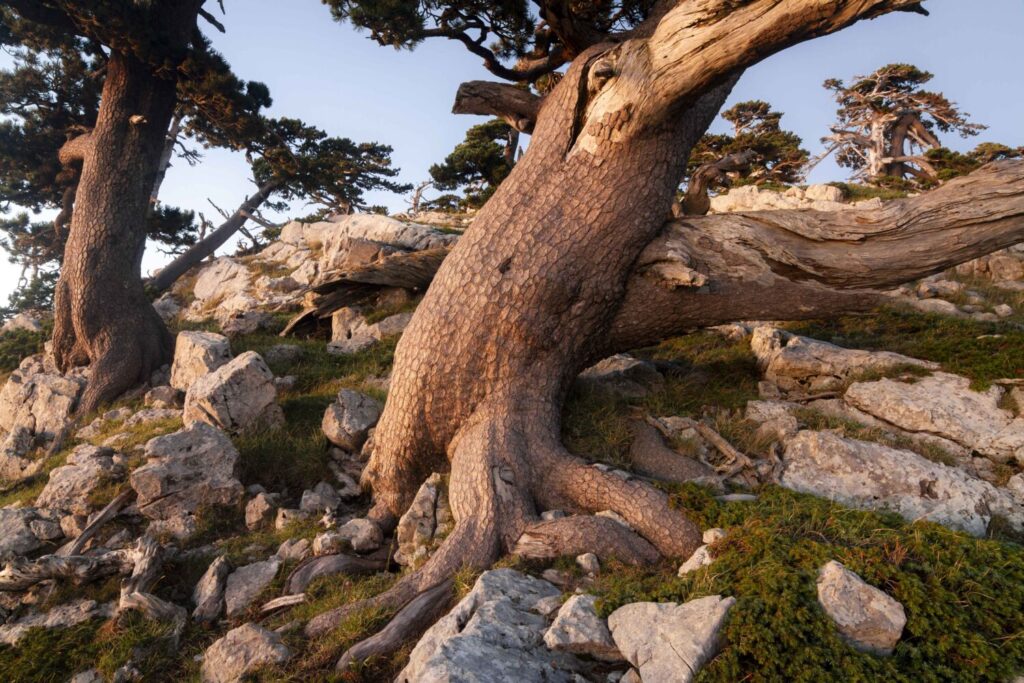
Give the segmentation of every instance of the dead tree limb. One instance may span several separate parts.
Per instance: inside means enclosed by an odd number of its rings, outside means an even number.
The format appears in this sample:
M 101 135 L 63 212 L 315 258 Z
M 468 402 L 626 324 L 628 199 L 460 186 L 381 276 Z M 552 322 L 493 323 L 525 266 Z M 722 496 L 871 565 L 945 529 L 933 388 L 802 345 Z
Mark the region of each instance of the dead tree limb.
M 519 132 L 532 133 L 543 100 L 526 89 L 507 84 L 484 81 L 468 81 L 459 86 L 452 112 L 458 114 L 470 114 L 495 116 L 503 120 Z

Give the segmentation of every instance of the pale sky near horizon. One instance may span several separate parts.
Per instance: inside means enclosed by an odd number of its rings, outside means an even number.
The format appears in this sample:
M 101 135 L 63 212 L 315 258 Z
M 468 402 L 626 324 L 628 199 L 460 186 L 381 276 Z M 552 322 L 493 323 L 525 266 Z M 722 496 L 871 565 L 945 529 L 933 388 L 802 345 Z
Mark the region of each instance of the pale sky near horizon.
M 226 0 L 225 35 L 209 31 L 215 47 L 225 55 L 239 77 L 267 82 L 274 100 L 270 115 L 299 117 L 336 135 L 391 144 L 402 181 L 413 183 L 426 179 L 428 166 L 442 159 L 480 117 L 455 116 L 449 113 L 456 88 L 464 80 L 490 78 L 488 72 L 460 44 L 439 39 L 428 40 L 412 52 L 381 47 L 350 26 L 333 22 L 326 7 L 317 0 L 291 0 L 286 11 L 274 0 Z M 969 140 L 946 136 L 944 143 L 955 149 L 970 149 L 980 141 L 996 141 L 1015 146 L 1024 145 L 1024 2 L 1020 0 L 929 0 L 924 4 L 932 16 L 901 13 L 861 23 L 839 33 L 795 46 L 746 71 L 725 107 L 742 100 L 764 99 L 783 112 L 782 126 L 799 134 L 813 155 L 821 150 L 820 138 L 834 117 L 835 105 L 821 83 L 830 76 L 848 79 L 892 62 L 910 62 L 936 75 L 928 87 L 943 92 L 989 129 Z M 210 150 L 195 168 L 178 160 L 167 175 L 160 201 L 202 212 L 219 223 L 209 200 L 230 211 L 251 191 L 246 165 L 240 154 Z M 812 171 L 810 183 L 845 179 L 847 174 L 829 159 Z M 0 300 L 5 301 L 16 282 L 17 270 L 4 259 L 0 263 Z M 405 198 L 384 193 L 368 197 L 396 212 L 406 208 Z M 146 271 L 159 267 L 167 258 L 150 247 L 143 263 Z M 309 213 L 306 207 L 293 206 L 293 215 Z M 726 129 L 719 118 L 713 129 Z M 10 62 L 0 57 L 0 67 Z

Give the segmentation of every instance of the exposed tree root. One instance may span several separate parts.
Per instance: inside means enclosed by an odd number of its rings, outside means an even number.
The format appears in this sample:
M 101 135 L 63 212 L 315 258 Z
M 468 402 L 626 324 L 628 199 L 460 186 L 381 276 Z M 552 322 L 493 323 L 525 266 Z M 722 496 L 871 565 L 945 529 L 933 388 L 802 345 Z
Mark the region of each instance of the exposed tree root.
M 451 578 L 460 568 L 485 569 L 506 552 L 534 558 L 546 558 L 590 552 L 635 564 L 655 563 L 661 556 L 687 557 L 700 545 L 701 531 L 685 515 L 671 508 L 666 495 L 647 483 L 598 468 L 568 453 L 555 438 L 527 417 L 510 410 L 478 409 L 452 442 L 449 496 L 456 528 L 422 567 L 407 574 L 388 590 L 375 597 L 335 609 L 313 618 L 305 628 L 306 636 L 317 637 L 337 628 L 347 616 L 366 609 L 400 610 L 385 630 L 348 650 L 338 663 L 340 668 L 365 657 L 393 652 L 401 643 L 436 620 L 446 602 Z M 558 508 L 583 513 L 610 510 L 622 516 L 632 528 L 610 518 L 581 514 L 551 521 L 539 521 L 538 504 L 544 509 Z
M 450 602 L 453 584 L 451 580 L 446 580 L 436 586 L 421 593 L 398 612 L 395 616 L 381 631 L 349 648 L 341 657 L 337 663 L 337 669 L 347 668 L 350 664 L 376 656 L 386 656 L 398 650 L 406 642 L 422 633 L 441 616 Z
M 655 563 L 662 556 L 654 546 L 620 523 L 610 518 L 582 515 L 540 522 L 528 528 L 522 535 L 512 550 L 513 554 L 532 559 L 551 559 L 566 555 L 577 555 L 592 551 L 603 559 L 613 557 L 629 564 L 642 565 Z

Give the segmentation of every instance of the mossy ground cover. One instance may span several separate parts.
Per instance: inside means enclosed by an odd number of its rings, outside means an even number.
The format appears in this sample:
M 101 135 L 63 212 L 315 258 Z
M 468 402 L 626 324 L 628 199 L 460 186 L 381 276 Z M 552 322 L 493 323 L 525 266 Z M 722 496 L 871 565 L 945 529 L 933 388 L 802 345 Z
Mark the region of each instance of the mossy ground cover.
M 965 681 L 1007 682 L 1024 670 L 1024 550 L 1018 545 L 974 538 L 931 523 L 907 523 L 896 516 L 848 510 L 828 501 L 774 487 L 764 488 L 754 503 L 720 503 L 698 486 L 676 488 L 672 502 L 690 513 L 703 528 L 726 527 L 728 538 L 713 546 L 714 564 L 681 578 L 675 576 L 676 564 L 665 564 L 656 570 L 609 565 L 589 590 L 600 596 L 599 607 L 605 616 L 619 606 L 636 601 L 685 601 L 714 593 L 737 598 L 724 633 L 727 646 L 698 676 L 701 683 L 745 681 Z M 834 558 L 905 605 L 908 621 L 902 638 L 892 657 L 880 657 L 859 652 L 844 642 L 817 602 L 816 579 L 819 566 Z
M 604 613 L 633 600 L 686 600 L 710 593 L 737 597 L 726 631 L 728 645 L 700 675 L 700 681 L 1003 681 L 1024 670 L 1024 563 L 1020 545 L 971 538 L 931 524 L 908 524 L 893 516 L 851 511 L 822 500 L 768 487 L 755 503 L 719 503 L 705 490 L 691 486 L 669 489 L 676 504 L 691 511 L 703 527 L 728 527 L 730 536 L 714 548 L 715 565 L 678 579 L 676 562 L 640 569 L 609 563 L 589 590 L 599 595 Z M 747 401 L 757 397 L 758 368 L 746 341 L 730 341 L 707 331 L 668 341 L 634 354 L 660 363 L 665 385 L 641 398 L 623 399 L 584 390 L 574 391 L 565 410 L 563 430 L 569 448 L 583 456 L 628 467 L 629 419 L 639 414 L 711 416 L 720 432 L 746 453 L 759 452 L 752 426 L 739 416 Z M 395 580 L 392 574 L 321 579 L 307 589 L 307 603 L 268 618 L 252 613 L 212 629 L 190 623 L 172 660 L 161 627 L 136 617 L 116 627 L 96 622 L 65 630 L 33 632 L 20 648 L 0 648 L 0 681 L 65 681 L 74 673 L 95 666 L 110 674 L 136 651 L 151 653 L 142 662 L 144 680 L 197 681 L 200 664 L 194 659 L 230 627 L 255 619 L 274 629 L 378 593 Z M 328 446 L 319 426 L 324 412 L 342 386 L 386 398 L 376 379 L 387 375 L 394 355 L 393 339 L 348 357 L 328 354 L 322 341 L 283 339 L 269 332 L 232 339 L 234 354 L 284 343 L 298 345 L 304 353 L 295 361 L 271 361 L 275 376 L 295 375 L 295 385 L 279 395 L 288 423 L 282 428 L 235 439 L 242 456 L 241 480 L 297 495 L 322 480 L 330 481 Z M 979 323 L 898 311 L 882 311 L 875 315 L 789 325 L 788 329 L 853 348 L 889 349 L 937 362 L 980 383 L 1022 374 L 1024 334 L 1011 323 Z M 844 643 L 817 604 L 815 582 L 818 567 L 829 559 L 837 559 L 905 604 L 909 620 L 903 640 L 890 659 L 861 654 Z M 382 627 L 390 614 L 365 610 L 352 613 L 337 631 L 318 639 L 307 639 L 299 628 L 285 629 L 285 640 L 299 655 L 286 668 L 263 671 L 261 681 L 389 681 L 405 663 L 411 644 L 394 656 L 339 673 L 333 665 L 344 649 Z M 212 542 L 239 564 L 269 556 L 285 538 L 312 537 L 316 521 L 281 531 L 246 531 L 239 509 L 203 511 L 197 544 Z M 171 563 L 155 592 L 184 605 L 209 559 L 193 559 Z M 808 424 L 845 429 L 858 438 L 871 436 L 854 424 L 835 425 L 822 416 L 805 415 Z M 75 589 L 104 600 L 114 597 L 117 580 Z M 30 500 L 46 481 L 42 478 L 0 499 Z M 469 590 L 477 574 L 460 573 L 455 598 Z M 506 558 L 498 564 L 537 571 L 543 567 Z M 277 594 L 289 570 L 287 566 L 262 598 Z M 578 573 L 572 558 L 562 558 L 555 566 Z M 67 447 L 47 467 L 62 463 Z M 133 443 L 153 436 L 140 430 Z

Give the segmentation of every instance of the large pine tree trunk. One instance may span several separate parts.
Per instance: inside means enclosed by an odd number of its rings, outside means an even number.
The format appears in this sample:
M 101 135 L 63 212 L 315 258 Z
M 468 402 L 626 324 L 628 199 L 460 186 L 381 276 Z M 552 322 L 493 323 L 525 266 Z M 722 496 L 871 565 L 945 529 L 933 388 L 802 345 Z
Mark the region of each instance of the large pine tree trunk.
M 568 453 L 559 440 L 562 405 L 571 382 L 581 369 L 604 355 L 638 257 L 658 235 L 667 217 L 692 144 L 704 133 L 743 68 L 797 41 L 841 29 L 859 19 L 919 5 L 908 0 L 752 0 L 740 3 L 723 0 L 686 0 L 658 4 L 662 12 L 623 43 L 597 45 L 578 56 L 541 107 L 529 148 L 442 265 L 397 348 L 388 401 L 375 435 L 375 448 L 365 476 L 376 501 L 370 517 L 387 529 L 404 510 L 429 472 L 450 470 L 450 500 L 457 527 L 429 561 L 376 599 L 377 604 L 400 606 L 465 565 L 482 568 L 506 551 L 541 556 L 590 551 L 640 564 L 662 556 L 686 557 L 700 544 L 700 530 L 652 486 L 605 472 Z M 306 630 L 316 634 L 338 622 L 340 611 L 316 618 Z M 548 522 L 539 521 L 540 511 L 557 508 L 581 514 Z M 626 519 L 633 531 L 606 518 L 586 514 L 611 509 Z
M 113 50 L 108 62 L 99 115 L 85 151 L 68 241 L 55 298 L 54 356 L 61 369 L 90 362 L 93 370 L 79 409 L 87 412 L 135 385 L 148 380 L 151 373 L 170 359 L 174 342 L 144 293 L 141 277 L 141 261 L 146 239 L 146 215 L 168 127 L 176 102 L 175 80 L 155 77 L 150 67 L 134 57 Z

